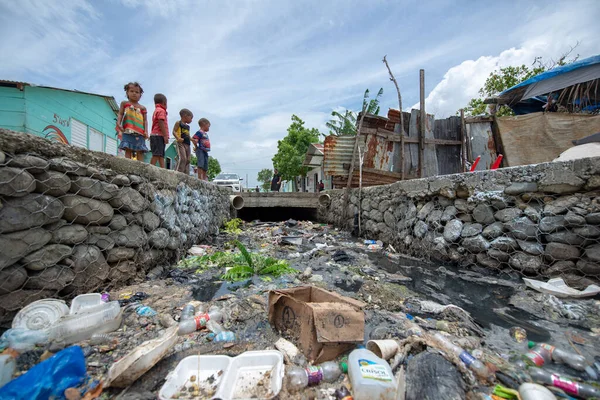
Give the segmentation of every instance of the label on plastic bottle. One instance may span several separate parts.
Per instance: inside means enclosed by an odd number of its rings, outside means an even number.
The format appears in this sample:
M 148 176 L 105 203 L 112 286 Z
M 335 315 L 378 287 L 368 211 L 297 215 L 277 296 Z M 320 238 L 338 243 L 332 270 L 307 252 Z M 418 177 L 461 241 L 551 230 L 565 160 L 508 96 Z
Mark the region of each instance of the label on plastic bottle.
M 208 313 L 204 313 L 199 315 L 194 318 L 196 325 L 196 330 L 198 330 L 201 328 L 206 326 L 206 324 L 210 319 L 210 317 Z
M 579 389 L 578 385 L 574 382 L 570 380 L 566 379 L 554 374 L 552 374 L 552 385 L 557 388 L 559 388 L 570 394 L 577 394 L 579 393 Z
M 459 357 L 464 364 L 468 367 L 476 361 L 476 359 L 470 354 L 466 351 L 462 351 Z
M 392 377 L 387 370 L 385 366 L 376 363 L 369 360 L 363 359 L 359 359 L 358 361 L 360 372 L 363 378 L 367 379 L 371 379 L 381 381 L 392 381 Z
M 556 348 L 555 346 L 552 346 L 548 344 L 543 343 L 539 346 L 545 349 L 550 353 L 552 354 L 553 352 Z
M 323 372 L 321 367 L 315 366 L 310 366 L 306 368 L 306 372 L 308 377 L 308 384 L 309 386 L 313 385 L 317 385 L 323 378 Z
M 526 356 L 532 363 L 538 367 L 542 367 L 545 363 L 545 361 L 543 357 L 538 352 L 531 350 L 526 354 Z

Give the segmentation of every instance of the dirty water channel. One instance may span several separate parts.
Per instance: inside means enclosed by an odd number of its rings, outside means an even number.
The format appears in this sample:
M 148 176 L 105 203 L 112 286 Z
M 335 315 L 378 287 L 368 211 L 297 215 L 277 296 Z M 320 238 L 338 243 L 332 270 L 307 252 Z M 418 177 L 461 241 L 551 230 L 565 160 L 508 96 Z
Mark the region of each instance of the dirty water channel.
M 224 316 L 223 327 L 235 334 L 235 341 L 228 343 L 210 341 L 209 331 L 200 331 L 179 337 L 173 349 L 151 369 L 127 387 L 105 389 L 99 399 L 155 399 L 169 373 L 187 356 L 200 354 L 236 356 L 250 350 L 274 349 L 274 343 L 282 336 L 268 323 L 267 296 L 270 290 L 306 285 L 313 285 L 365 302 L 365 343 L 370 339 L 406 339 L 409 319 L 428 331 L 434 331 L 444 322 L 445 330 L 458 339 L 461 346 L 477 355 L 482 350 L 506 361 L 526 352 L 527 342 L 517 342 L 511 335 L 511 328 L 520 327 L 526 331 L 528 340 L 551 343 L 566 350 L 576 345 L 578 351 L 597 356 L 600 307 L 597 300 L 563 300 L 527 289 L 519 277 L 510 273 L 498 274 L 482 269 L 466 269 L 451 265 L 442 265 L 397 254 L 385 246 L 370 250 L 363 240 L 327 225 L 304 221 L 266 223 L 246 222 L 238 234 L 222 233 L 203 244 L 207 254 L 237 251 L 231 242 L 238 239 L 250 253 L 287 261 L 296 272 L 277 277 L 257 276 L 235 282 L 222 281 L 224 269 L 220 267 L 165 265 L 149 275 L 153 278 L 109 293 L 112 299 L 118 299 L 136 292 L 143 292 L 149 296 L 142 302 L 157 311 L 158 316 L 148 317 L 127 311 L 120 329 L 110 334 L 118 344 L 110 346 L 95 346 L 86 341 L 82 343 L 90 379 L 98 381 L 105 379 L 112 364 L 145 341 L 161 336 L 170 324 L 177 323 L 183 307 L 192 300 L 219 307 Z M 350 384 L 346 375 L 334 384 L 322 383 L 298 393 L 288 393 L 285 383 L 278 399 L 333 399 L 334 389 Z M 484 386 L 465 375 L 465 399 L 489 394 L 493 385 Z M 18 362 L 18 370 L 24 371 L 39 362 L 44 350 L 38 349 L 22 355 Z M 554 366 L 553 370 L 584 378 L 583 373 Z M 283 237 L 301 238 L 301 245 L 286 244 Z M 408 361 L 419 353 L 408 354 Z M 447 305 L 458 306 L 440 310 Z M 181 396 L 176 398 L 201 398 Z

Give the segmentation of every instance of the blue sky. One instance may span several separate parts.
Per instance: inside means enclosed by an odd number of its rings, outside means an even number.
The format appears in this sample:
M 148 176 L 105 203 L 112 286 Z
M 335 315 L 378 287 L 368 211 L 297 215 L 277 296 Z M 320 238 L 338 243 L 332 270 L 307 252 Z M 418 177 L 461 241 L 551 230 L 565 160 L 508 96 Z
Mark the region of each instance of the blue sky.
M 277 141 L 284 136 L 292 114 L 297 114 L 310 126 L 326 132 L 325 125 L 332 110 L 343 108 L 359 109 L 365 88 L 375 92 L 383 86 L 382 115 L 391 107 L 397 108 L 397 96 L 381 59 L 386 54 L 402 90 L 404 109 L 418 104 L 420 67 L 426 70 L 426 111 L 442 118 L 449 116 L 474 97 L 491 71 L 502 66 L 533 62 L 535 55 L 555 59 L 578 42 L 575 52 L 586 57 L 600 52 L 597 39 L 600 35 L 600 3 L 596 1 L 413 1 L 355 0 L 297 1 L 91 0 L 0 0 L 0 78 L 112 95 L 118 100 L 124 99 L 123 84 L 133 80 L 140 81 L 146 92 L 141 102 L 152 110 L 152 95 L 160 91 L 168 96 L 171 121 L 175 121 L 180 108 L 187 107 L 195 113 L 194 125 L 199 117 L 210 118 L 214 156 L 222 163 L 223 170 L 249 176 L 249 185 L 256 186 L 256 173 L 263 168 L 270 168 Z

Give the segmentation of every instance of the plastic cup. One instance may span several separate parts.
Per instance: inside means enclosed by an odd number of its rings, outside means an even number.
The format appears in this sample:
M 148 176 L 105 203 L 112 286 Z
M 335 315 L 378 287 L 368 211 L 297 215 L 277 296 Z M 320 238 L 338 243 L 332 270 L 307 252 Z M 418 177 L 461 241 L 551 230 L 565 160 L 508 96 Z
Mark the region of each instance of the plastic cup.
M 389 339 L 387 340 L 368 340 L 366 348 L 382 359 L 387 360 L 395 356 L 399 348 L 398 343 L 394 340 Z

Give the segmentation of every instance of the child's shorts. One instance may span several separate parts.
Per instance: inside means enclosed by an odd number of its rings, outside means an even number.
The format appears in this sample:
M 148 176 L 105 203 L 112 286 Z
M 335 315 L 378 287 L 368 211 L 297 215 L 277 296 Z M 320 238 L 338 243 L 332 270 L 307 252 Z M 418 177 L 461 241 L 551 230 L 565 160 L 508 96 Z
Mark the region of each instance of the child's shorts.
M 197 166 L 205 171 L 209 170 L 208 169 L 208 153 L 202 150 L 198 149 L 196 152 L 197 160 Z
M 163 136 L 157 135 L 151 135 L 150 138 L 150 143 L 151 151 L 153 156 L 162 157 L 164 157 L 165 153 L 165 144 Z
M 121 143 L 120 141 L 119 149 L 124 150 L 129 150 L 139 152 L 147 152 L 148 150 L 147 145 L 146 147 L 144 136 L 136 134 L 123 133 Z

